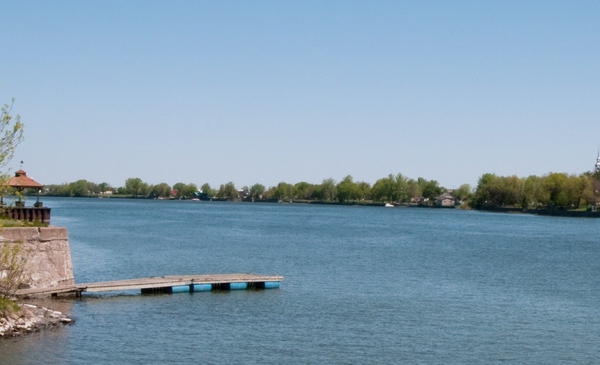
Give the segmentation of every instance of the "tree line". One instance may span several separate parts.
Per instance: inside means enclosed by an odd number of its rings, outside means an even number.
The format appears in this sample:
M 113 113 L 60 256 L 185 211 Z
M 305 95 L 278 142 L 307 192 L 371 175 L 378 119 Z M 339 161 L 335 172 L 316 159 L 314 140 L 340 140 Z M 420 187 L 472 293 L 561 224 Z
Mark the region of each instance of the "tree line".
M 541 176 L 530 176 L 523 178 L 515 176 L 500 176 L 490 173 L 482 174 L 475 189 L 465 183 L 457 189 L 447 189 L 434 180 L 409 178 L 399 173 L 380 178 L 373 184 L 362 181 L 355 181 L 350 174 L 339 181 L 330 178 L 325 179 L 319 184 L 300 182 L 294 184 L 282 182 L 268 188 L 259 183 L 249 186 L 237 187 L 232 181 L 214 188 L 207 183 L 198 186 L 193 183 L 185 183 L 179 182 L 171 186 L 167 183 L 149 184 L 138 178 L 128 178 L 122 187 L 115 188 L 106 183 L 98 184 L 84 180 L 58 185 L 47 185 L 44 194 L 51 196 L 80 197 L 115 195 L 139 198 L 178 199 L 206 199 L 236 201 L 242 200 L 261 201 L 313 201 L 355 203 L 375 202 L 380 203 L 409 204 L 409 203 L 431 205 L 437 197 L 444 193 L 449 193 L 464 206 L 480 209 L 504 207 L 526 208 L 549 208 L 572 209 L 593 205 L 596 199 L 595 192 L 600 189 L 600 173 L 587 172 L 579 175 L 560 173 L 551 173 Z
M 232 181 L 214 188 L 207 183 L 198 187 L 196 184 L 179 182 L 171 186 L 167 183 L 149 184 L 138 178 L 130 178 L 126 180 L 124 186 L 116 188 L 106 183 L 97 184 L 86 180 L 79 180 L 74 182 L 57 185 L 49 185 L 45 187 L 44 194 L 49 196 L 82 197 L 116 195 L 140 198 L 188 199 L 199 198 L 225 200 L 264 200 L 346 202 L 371 202 L 408 203 L 418 198 L 422 201 L 429 201 L 435 198 L 447 190 L 436 181 L 422 178 L 410 179 L 398 173 L 377 180 L 373 185 L 365 181 L 356 182 L 350 174 L 338 182 L 332 178 L 325 179 L 319 184 L 313 184 L 306 182 L 299 182 L 294 184 L 283 182 L 268 188 L 259 183 L 249 186 L 243 186 L 238 188 Z M 466 184 L 453 191 L 457 199 L 465 199 L 471 194 L 471 187 Z
M 550 173 L 540 177 L 534 175 L 523 178 L 515 176 L 498 176 L 494 174 L 484 174 L 479 180 L 470 200 L 470 205 L 475 208 L 480 209 L 502 207 L 513 207 L 527 209 L 547 208 L 554 209 L 578 209 L 584 207 L 595 206 L 597 193 L 600 188 L 600 172 L 588 172 L 577 175 L 562 173 Z

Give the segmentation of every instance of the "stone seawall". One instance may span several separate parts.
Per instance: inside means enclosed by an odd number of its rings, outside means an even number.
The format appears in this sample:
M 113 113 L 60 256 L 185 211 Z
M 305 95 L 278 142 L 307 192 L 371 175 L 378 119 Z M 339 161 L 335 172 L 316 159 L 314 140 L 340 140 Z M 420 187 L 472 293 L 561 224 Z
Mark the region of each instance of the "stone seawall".
M 21 243 L 21 253 L 26 259 L 25 275 L 29 279 L 27 283 L 31 288 L 46 288 L 74 284 L 73 270 L 68 240 L 68 234 L 66 228 L 60 227 L 29 227 L 25 228 L 0 228 L 0 246 L 6 243 Z

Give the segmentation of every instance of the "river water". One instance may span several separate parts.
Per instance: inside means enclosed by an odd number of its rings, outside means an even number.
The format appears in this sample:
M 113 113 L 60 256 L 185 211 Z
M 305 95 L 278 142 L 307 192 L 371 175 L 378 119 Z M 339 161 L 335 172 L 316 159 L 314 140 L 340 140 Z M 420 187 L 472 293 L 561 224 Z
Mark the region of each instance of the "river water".
M 600 363 L 600 220 L 427 209 L 280 204 L 56 198 L 44 201 L 52 210 L 52 224 L 67 227 L 77 283 L 163 275 L 229 273 L 252 273 L 285 276 L 280 289 L 144 296 L 129 292 L 85 296 L 80 300 L 59 300 L 49 304 L 67 311 L 76 323 L 25 337 L 0 341 L 0 364 L 252 364 L 574 364 Z

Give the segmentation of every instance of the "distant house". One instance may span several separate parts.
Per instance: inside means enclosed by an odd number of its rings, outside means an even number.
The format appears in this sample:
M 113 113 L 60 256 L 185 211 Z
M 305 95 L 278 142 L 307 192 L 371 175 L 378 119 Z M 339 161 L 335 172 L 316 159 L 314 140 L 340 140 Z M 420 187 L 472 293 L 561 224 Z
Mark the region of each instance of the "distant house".
M 445 193 L 441 195 L 436 199 L 436 206 L 445 207 L 450 207 L 455 206 L 456 200 L 450 193 Z

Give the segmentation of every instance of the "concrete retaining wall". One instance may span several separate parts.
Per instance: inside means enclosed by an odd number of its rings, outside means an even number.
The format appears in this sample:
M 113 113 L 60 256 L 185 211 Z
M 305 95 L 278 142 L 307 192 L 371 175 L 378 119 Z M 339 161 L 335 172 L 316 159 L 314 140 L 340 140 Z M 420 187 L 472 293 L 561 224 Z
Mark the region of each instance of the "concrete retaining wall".
M 18 242 L 22 244 L 21 249 L 22 254 L 27 258 L 27 262 L 25 272 L 26 276 L 30 278 L 29 284 L 31 288 L 45 288 L 63 285 L 70 285 L 74 284 L 73 270 L 68 240 L 68 234 L 66 228 L 58 227 L 28 227 L 26 228 L 0 228 L 0 245 L 8 242 L 13 243 Z

